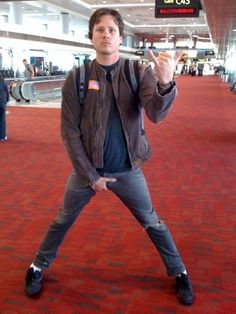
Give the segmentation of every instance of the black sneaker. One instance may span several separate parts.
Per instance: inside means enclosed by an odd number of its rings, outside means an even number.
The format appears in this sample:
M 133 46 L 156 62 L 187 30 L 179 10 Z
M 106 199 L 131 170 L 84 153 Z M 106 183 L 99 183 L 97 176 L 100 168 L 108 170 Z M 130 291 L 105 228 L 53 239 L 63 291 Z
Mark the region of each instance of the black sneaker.
M 25 294 L 28 296 L 32 296 L 38 293 L 41 289 L 42 275 L 42 271 L 40 271 L 34 270 L 32 267 L 28 269 L 28 270 L 25 277 Z
M 177 296 L 180 302 L 185 305 L 189 305 L 193 304 L 194 300 L 194 294 L 192 286 L 189 278 L 186 274 L 182 273 L 181 272 L 181 276 L 176 277 Z

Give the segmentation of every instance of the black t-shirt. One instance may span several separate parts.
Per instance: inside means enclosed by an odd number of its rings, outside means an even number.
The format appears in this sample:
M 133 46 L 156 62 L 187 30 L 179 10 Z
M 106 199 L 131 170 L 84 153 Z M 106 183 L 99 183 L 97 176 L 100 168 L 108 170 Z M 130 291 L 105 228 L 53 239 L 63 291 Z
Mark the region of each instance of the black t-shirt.
M 119 111 L 115 100 L 114 93 L 111 100 L 111 106 L 107 125 L 105 138 L 103 147 L 104 155 L 103 154 L 104 167 L 96 170 L 102 175 L 105 171 L 110 173 L 126 171 L 131 169 L 131 165 L 128 154 L 126 141 L 123 129 Z M 117 63 L 110 66 L 101 66 L 106 70 L 107 74 L 107 81 L 111 82 L 111 72 L 117 65 Z

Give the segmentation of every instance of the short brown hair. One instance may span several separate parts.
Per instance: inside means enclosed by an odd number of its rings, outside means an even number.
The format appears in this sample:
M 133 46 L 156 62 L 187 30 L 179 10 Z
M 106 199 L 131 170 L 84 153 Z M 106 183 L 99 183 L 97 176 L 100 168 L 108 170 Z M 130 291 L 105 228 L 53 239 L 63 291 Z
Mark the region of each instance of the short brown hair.
M 92 34 L 94 26 L 94 25 L 99 23 L 102 16 L 108 15 L 112 16 L 112 17 L 114 21 L 117 25 L 119 29 L 120 36 L 123 36 L 124 34 L 124 23 L 122 18 L 120 14 L 116 10 L 107 8 L 102 8 L 95 11 L 90 18 L 89 23 L 89 35 L 88 33 L 89 39 L 92 39 Z

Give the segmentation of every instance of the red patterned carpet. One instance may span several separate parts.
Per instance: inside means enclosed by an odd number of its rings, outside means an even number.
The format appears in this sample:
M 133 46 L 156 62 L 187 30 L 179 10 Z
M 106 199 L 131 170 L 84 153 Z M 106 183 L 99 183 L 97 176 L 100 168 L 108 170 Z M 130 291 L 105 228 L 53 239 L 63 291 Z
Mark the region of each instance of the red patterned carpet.
M 24 275 L 43 236 L 61 204 L 65 182 L 71 167 L 59 137 L 59 109 L 9 107 L 8 124 L 8 141 L 0 144 L 0 216 L 0 314 L 7 314 L 143 314 L 177 314 L 181 313 L 202 314 L 227 314 L 236 312 L 236 116 L 236 96 L 229 91 L 228 86 L 217 77 L 178 77 L 179 95 L 168 118 L 158 126 L 146 122 L 146 127 L 153 149 L 153 157 L 144 167 L 155 205 L 168 225 L 191 276 L 197 299 L 192 307 L 185 307 L 177 303 L 173 280 L 167 277 L 160 259 L 145 233 L 121 203 L 109 192 L 98 194 L 87 207 L 66 238 L 51 269 L 46 272 L 42 294 L 38 298 L 30 299 L 23 295 L 23 287 Z

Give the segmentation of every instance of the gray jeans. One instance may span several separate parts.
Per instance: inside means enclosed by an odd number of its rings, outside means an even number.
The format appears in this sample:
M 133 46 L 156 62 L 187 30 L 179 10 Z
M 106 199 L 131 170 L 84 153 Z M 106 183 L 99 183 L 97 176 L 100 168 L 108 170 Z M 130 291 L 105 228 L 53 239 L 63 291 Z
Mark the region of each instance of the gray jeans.
M 168 276 L 175 276 L 184 271 L 185 267 L 177 250 L 170 233 L 167 227 L 162 220 L 160 220 L 153 206 L 145 178 L 140 168 L 136 170 L 112 174 L 105 173 L 103 177 L 114 177 L 118 180 L 115 182 L 109 182 L 107 185 L 108 189 L 115 193 L 131 212 L 137 220 L 145 229 L 148 235 L 160 254 L 166 267 Z M 35 257 L 34 264 L 43 269 L 48 268 L 56 256 L 57 251 L 67 232 L 85 206 L 96 193 L 88 186 L 85 187 L 80 185 L 79 178 L 73 171 L 68 180 L 64 196 L 63 206 L 51 224 L 45 237 Z

